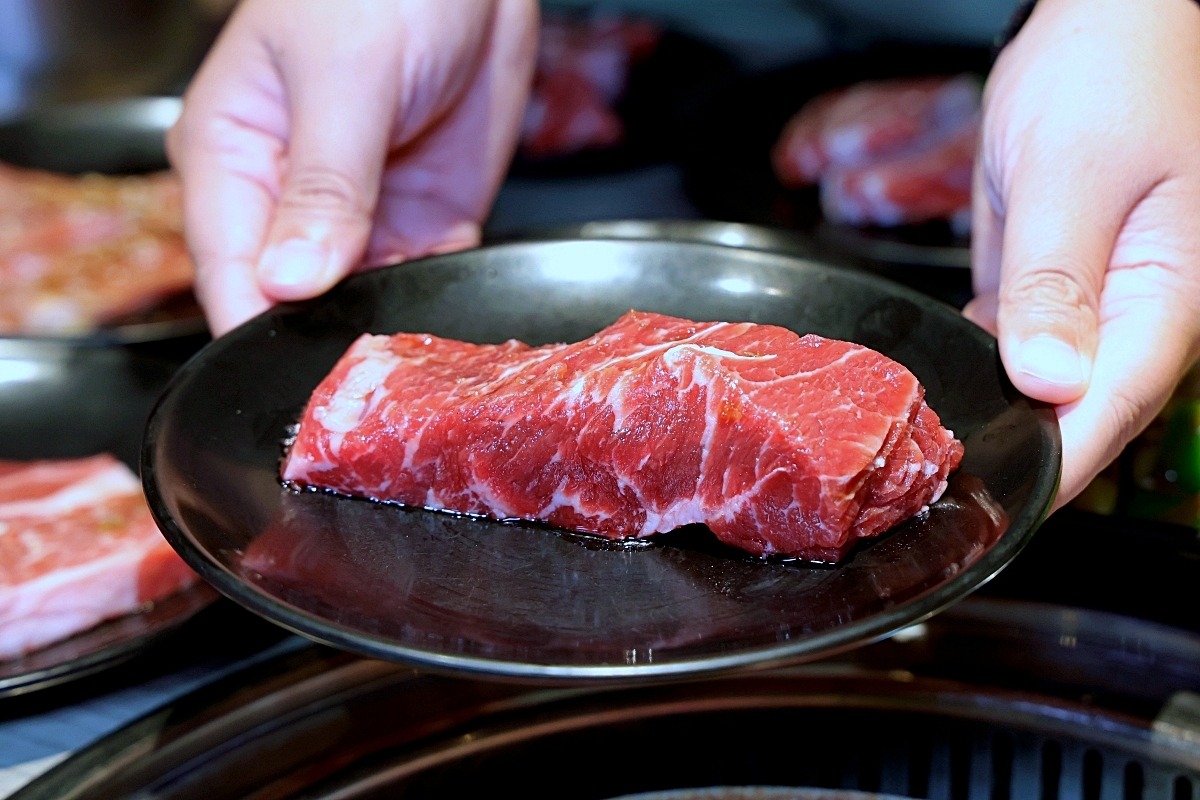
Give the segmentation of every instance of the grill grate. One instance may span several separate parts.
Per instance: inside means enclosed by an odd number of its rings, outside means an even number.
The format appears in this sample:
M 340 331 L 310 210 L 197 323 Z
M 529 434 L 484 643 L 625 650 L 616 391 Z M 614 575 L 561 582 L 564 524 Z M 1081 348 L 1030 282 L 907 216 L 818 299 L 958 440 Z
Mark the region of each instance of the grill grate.
M 1191 800 L 1200 775 L 1142 762 L 1120 751 L 1091 747 L 1079 742 L 1047 738 L 1024 732 L 1016 733 L 988 726 L 956 725 L 932 737 L 921 736 L 889 746 L 869 757 L 864 752 L 845 762 L 841 782 L 835 787 L 818 780 L 818 785 L 937 800 Z

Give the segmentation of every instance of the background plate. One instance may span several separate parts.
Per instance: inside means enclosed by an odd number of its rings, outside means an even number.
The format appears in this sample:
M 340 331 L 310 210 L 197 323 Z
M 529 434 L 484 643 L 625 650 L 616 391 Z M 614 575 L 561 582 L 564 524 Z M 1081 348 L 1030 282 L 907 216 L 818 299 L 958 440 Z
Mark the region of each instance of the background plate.
M 983 76 L 990 67 L 991 52 L 978 48 L 890 45 L 801 64 L 767 74 L 746 78 L 713 94 L 697 117 L 694 136 L 689 139 L 685 160 L 688 193 L 696 205 L 709 217 L 803 230 L 828 247 L 860 257 L 895 264 L 910 265 L 915 271 L 935 271 L 922 279 L 961 283 L 969 290 L 969 279 L 955 274 L 970 266 L 969 239 L 952 233 L 948 224 L 941 222 L 892 229 L 868 228 L 831 224 L 821 219 L 816 189 L 787 190 L 777 182 L 768 156 L 786 121 L 810 98 L 828 90 L 865 80 L 971 72 Z
M 1059 439 L 1054 414 L 1016 393 L 1003 375 L 993 339 L 944 305 L 876 277 L 779 254 L 684 242 L 596 241 L 509 244 L 428 259 L 353 277 L 320 300 L 277 307 L 210 345 L 177 374 L 151 417 L 143 452 L 143 478 L 152 508 L 169 540 L 212 585 L 256 612 L 310 637 L 362 653 L 440 668 L 540 679 L 593 679 L 667 676 L 818 657 L 873 640 L 937 611 L 986 581 L 1016 555 L 1050 506 L 1059 473 Z M 314 388 L 358 334 L 417 330 L 481 343 L 517 338 L 532 344 L 583 339 L 632 307 L 702 319 L 748 320 L 862 342 L 908 365 L 926 387 L 929 403 L 966 444 L 966 457 L 946 496 L 923 518 L 912 520 L 830 568 L 756 561 L 720 546 L 704 528 L 684 529 L 640 547 L 617 546 L 532 525 L 506 525 L 316 493 L 291 493 L 276 477 L 282 442 Z
M 572 154 L 540 159 L 527 158 L 517 151 L 508 176 L 522 178 L 564 178 L 615 173 L 670 159 L 678 151 L 680 139 L 690 134 L 690 125 L 696 112 L 711 91 L 733 79 L 734 69 L 730 59 L 717 49 L 677 32 L 666 31 L 650 56 L 632 65 L 625 91 L 613 108 L 626 127 L 622 141 L 609 148 L 586 149 Z
M 138 450 L 145 421 L 155 400 L 177 363 L 128 348 L 79 346 L 57 341 L 0 338 L 0 459 L 70 458 L 110 452 L 136 470 Z M 210 587 L 200 584 L 140 612 L 115 619 L 19 659 L 0 661 L 0 697 L 25 693 L 89 675 L 134 656 L 208 606 L 219 597 Z
M 117 175 L 146 173 L 169 169 L 163 137 L 182 111 L 182 99 L 174 97 L 140 97 L 115 100 L 85 102 L 40 108 L 0 125 L 0 160 L 17 166 L 71 174 L 94 172 Z M 137 343 L 206 334 L 207 330 L 202 311 L 189 291 L 166 299 L 152 308 L 125 316 L 83 337 L 66 337 L 100 343 Z

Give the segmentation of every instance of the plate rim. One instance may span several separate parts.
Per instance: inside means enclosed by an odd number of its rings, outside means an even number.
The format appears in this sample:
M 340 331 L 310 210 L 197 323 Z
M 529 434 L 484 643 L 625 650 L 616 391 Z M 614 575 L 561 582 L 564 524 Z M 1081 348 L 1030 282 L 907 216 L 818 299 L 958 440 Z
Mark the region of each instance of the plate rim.
M 151 411 L 142 443 L 140 461 L 142 485 L 151 511 L 166 539 L 202 579 L 239 605 L 292 632 L 319 643 L 373 658 L 404 663 L 435 671 L 495 678 L 552 682 L 597 682 L 670 680 L 693 676 L 705 676 L 818 660 L 886 638 L 899 629 L 925 621 L 990 581 L 1020 553 L 1050 512 L 1061 478 L 1061 433 L 1053 406 L 1028 399 L 1044 441 L 1048 439 L 1050 466 L 1039 471 L 1029 500 L 984 556 L 935 589 L 899 607 L 810 636 L 714 656 L 691 657 L 659 664 L 537 664 L 471 655 L 440 653 L 398 643 L 384 636 L 358 631 L 277 599 L 239 577 L 215 559 L 173 518 L 159 489 L 154 451 L 164 424 L 164 406 L 204 365 L 212 353 L 273 315 L 297 306 L 283 304 L 254 317 L 200 350 L 172 376 Z M 804 265 L 848 275 L 920 305 L 959 315 L 950 305 L 866 271 L 769 251 L 741 250 L 749 256 Z M 611 245 L 633 247 L 651 243 L 734 252 L 741 249 L 717 244 L 647 240 L 605 240 Z M 508 242 L 473 249 L 479 251 L 597 243 L 571 239 Z M 399 272 L 461 257 L 462 251 L 409 261 L 381 268 Z M 979 335 L 991 338 L 984 330 L 963 318 Z M 347 279 L 349 283 L 372 273 L 360 273 Z M 899 609 L 905 610 L 902 622 L 895 620 Z M 307 304 L 329 302 L 325 297 Z
M 186 589 L 160 601 L 156 605 L 187 594 L 200 595 L 196 607 L 162 622 L 159 626 L 127 639 L 116 641 L 91 653 L 38 669 L 5 677 L 0 676 L 0 701 L 47 689 L 97 674 L 132 659 L 165 636 L 176 631 L 220 599 L 222 595 L 204 581 L 198 581 Z M 107 619 L 92 627 L 27 654 L 30 656 L 92 633 L 107 625 L 147 612 L 136 611 Z M 20 658 L 0 662 L 16 661 Z

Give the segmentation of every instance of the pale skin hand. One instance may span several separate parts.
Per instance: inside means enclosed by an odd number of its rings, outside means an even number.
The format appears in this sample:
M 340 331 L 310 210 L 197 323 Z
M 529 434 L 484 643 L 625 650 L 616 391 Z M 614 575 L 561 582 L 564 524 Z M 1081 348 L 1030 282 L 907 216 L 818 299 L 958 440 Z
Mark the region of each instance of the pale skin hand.
M 1200 353 L 1200 6 L 1191 0 L 1041 0 L 1028 23 L 997 60 L 986 89 L 981 153 L 976 170 L 973 255 L 976 298 L 963 313 L 998 335 L 1002 358 L 1013 383 L 1025 394 L 1057 405 L 1063 441 L 1063 470 L 1058 506 L 1072 499 L 1162 407 L 1179 378 Z
M 244 0 L 187 94 L 184 116 L 168 137 L 169 152 L 184 181 L 187 235 L 198 264 L 198 294 L 218 335 L 279 301 L 317 296 L 354 269 L 473 245 L 514 146 L 536 50 L 537 9 L 531 0 Z M 1031 20 L 998 60 L 987 89 L 982 150 L 976 177 L 974 256 L 977 297 L 966 314 L 999 335 L 1002 358 L 1015 385 L 1030 396 L 1057 404 L 1065 448 L 1059 505 L 1070 499 L 1149 422 L 1200 349 L 1200 10 L 1191 0 L 1041 0 Z
M 168 152 L 184 183 L 186 233 L 197 264 L 197 293 L 217 336 L 280 301 L 317 297 L 355 269 L 473 246 L 513 153 L 536 54 L 537 0 L 243 0 L 186 94 L 184 114 L 168 136 Z

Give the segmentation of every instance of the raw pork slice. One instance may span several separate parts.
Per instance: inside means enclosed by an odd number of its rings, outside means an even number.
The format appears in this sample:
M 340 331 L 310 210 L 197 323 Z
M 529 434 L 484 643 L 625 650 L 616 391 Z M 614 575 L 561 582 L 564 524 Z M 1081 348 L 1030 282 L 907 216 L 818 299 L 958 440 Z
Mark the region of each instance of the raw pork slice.
M 0 334 L 57 334 L 85 332 L 123 315 L 148 308 L 165 298 L 191 288 L 194 270 L 183 239 L 181 191 L 177 178 L 170 174 L 118 177 L 91 175 L 74 177 L 0 166 Z
M 794 187 L 817 183 L 830 167 L 861 167 L 935 143 L 960 127 L 963 122 L 977 114 L 980 104 L 980 87 L 977 79 L 967 74 L 953 77 L 933 77 L 861 83 L 826 93 L 811 100 L 787 123 L 772 153 L 776 174 L 784 185 Z
M 285 481 L 380 500 L 506 519 L 534 519 L 615 539 L 647 536 L 693 523 L 705 523 L 721 540 L 755 554 L 780 554 L 814 560 L 837 560 L 860 538 L 872 536 L 919 512 L 941 495 L 964 450 L 924 401 L 922 386 L 906 367 L 866 347 L 765 325 L 697 322 L 633 311 L 585 342 L 532 348 L 514 340 L 500 345 L 478 345 L 418 334 L 360 337 L 313 393 L 282 471 Z
M 967 120 L 952 136 L 927 149 L 869 166 L 830 170 L 821 183 L 821 206 L 827 220 L 858 225 L 894 226 L 919 223 L 947 218 L 958 233 L 969 232 L 972 173 L 979 132 L 978 117 Z
M 131 612 L 189 586 L 197 579 L 158 531 L 143 497 L 138 479 L 126 466 L 107 454 L 83 459 L 24 463 L 0 462 L 0 658 L 12 658 L 93 627 L 101 621 Z

